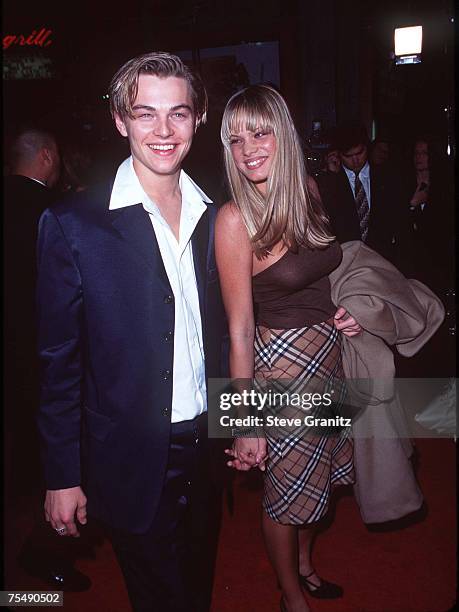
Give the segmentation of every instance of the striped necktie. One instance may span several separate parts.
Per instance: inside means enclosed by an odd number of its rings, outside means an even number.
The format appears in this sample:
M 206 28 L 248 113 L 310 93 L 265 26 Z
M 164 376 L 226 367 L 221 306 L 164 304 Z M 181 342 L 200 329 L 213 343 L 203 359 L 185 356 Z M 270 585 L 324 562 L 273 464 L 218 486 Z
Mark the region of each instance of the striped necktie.
M 362 183 L 359 178 L 358 173 L 355 173 L 355 200 L 359 222 L 360 228 L 361 238 L 363 242 L 365 242 L 368 234 L 369 212 L 369 206 L 366 194 Z

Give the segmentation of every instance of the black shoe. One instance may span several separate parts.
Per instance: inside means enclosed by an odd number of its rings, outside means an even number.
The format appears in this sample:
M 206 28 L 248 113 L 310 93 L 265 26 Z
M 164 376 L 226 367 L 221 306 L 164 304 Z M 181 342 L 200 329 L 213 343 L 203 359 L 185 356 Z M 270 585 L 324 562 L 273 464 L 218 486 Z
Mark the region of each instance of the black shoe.
M 55 589 L 67 592 L 79 592 L 88 590 L 91 586 L 91 580 L 84 574 L 75 569 L 70 563 L 64 562 L 58 559 L 51 559 L 44 553 L 41 559 L 37 554 L 32 556 L 28 555 L 21 555 L 18 559 L 19 564 L 24 571 L 30 575 L 40 579 Z
M 309 595 L 315 598 L 322 599 L 334 599 L 342 597 L 343 593 L 343 588 L 336 584 L 332 583 L 320 578 L 320 585 L 317 586 L 307 579 L 315 573 L 314 571 L 306 576 L 299 574 L 299 581 L 301 586 L 306 589 Z

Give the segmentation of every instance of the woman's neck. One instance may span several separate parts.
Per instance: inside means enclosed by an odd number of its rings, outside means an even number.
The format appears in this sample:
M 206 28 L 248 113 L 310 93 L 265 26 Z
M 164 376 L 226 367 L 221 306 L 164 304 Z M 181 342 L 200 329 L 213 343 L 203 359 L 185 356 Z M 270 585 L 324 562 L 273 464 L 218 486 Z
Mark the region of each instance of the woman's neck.
M 418 170 L 416 173 L 417 183 L 419 184 L 423 182 L 428 183 L 429 183 L 430 173 L 429 174 L 429 169 L 424 169 L 422 170 Z

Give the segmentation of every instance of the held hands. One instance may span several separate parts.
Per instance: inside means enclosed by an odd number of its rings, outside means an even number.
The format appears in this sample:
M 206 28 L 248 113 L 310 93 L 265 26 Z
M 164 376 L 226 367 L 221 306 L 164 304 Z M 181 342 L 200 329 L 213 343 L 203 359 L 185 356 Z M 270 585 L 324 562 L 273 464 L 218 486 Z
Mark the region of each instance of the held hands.
M 57 531 L 59 535 L 79 537 L 80 535 L 75 522 L 75 513 L 79 523 L 83 525 L 87 523 L 86 512 L 86 498 L 80 486 L 57 490 L 47 490 L 44 507 L 46 521 L 51 523 L 51 526 Z
M 362 327 L 358 323 L 346 310 L 345 308 L 340 306 L 337 310 L 334 316 L 334 324 L 337 330 L 342 332 L 346 336 L 350 337 L 354 336 L 358 334 L 362 331 Z
M 236 438 L 231 449 L 226 449 L 225 453 L 234 458 L 226 463 L 227 465 L 241 471 L 247 471 L 253 467 L 258 467 L 261 471 L 265 471 L 266 449 L 266 438 Z

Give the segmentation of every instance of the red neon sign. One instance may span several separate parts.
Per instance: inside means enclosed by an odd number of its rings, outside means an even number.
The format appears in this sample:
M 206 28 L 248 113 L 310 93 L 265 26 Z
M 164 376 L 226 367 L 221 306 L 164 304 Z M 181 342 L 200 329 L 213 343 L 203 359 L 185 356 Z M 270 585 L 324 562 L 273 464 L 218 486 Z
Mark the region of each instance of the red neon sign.
M 14 45 L 25 46 L 39 46 L 43 48 L 48 46 L 53 43 L 49 38 L 52 32 L 53 31 L 42 27 L 39 31 L 33 30 L 31 34 L 26 37 L 22 34 L 17 35 L 9 34 L 3 37 L 3 50 L 7 49 Z

